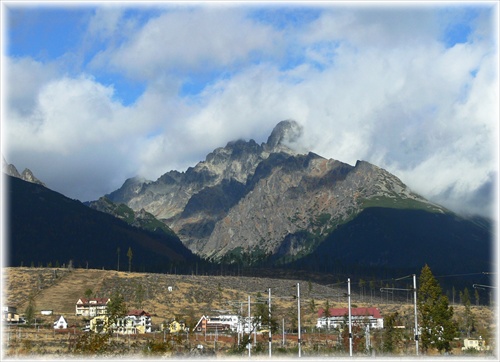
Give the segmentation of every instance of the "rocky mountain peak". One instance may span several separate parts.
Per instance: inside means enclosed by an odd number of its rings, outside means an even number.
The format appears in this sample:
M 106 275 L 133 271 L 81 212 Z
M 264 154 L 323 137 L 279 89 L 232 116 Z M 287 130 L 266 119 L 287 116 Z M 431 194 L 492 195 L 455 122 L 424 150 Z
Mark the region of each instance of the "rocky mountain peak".
M 43 186 L 47 186 L 44 183 L 34 176 L 33 172 L 27 168 L 21 173 L 19 173 L 16 167 L 12 164 L 8 164 L 4 157 L 2 157 L 2 172 L 10 176 L 18 178 L 28 182 L 38 184 Z
M 6 158 L 2 157 L 2 172 L 8 175 L 19 178 L 22 178 L 16 167 L 12 164 L 8 164 L 5 159 Z
M 266 144 L 269 149 L 273 150 L 280 146 L 288 146 L 293 143 L 298 141 L 302 135 L 303 130 L 302 126 L 293 120 L 285 120 L 280 122 L 276 125 L 268 139 Z
M 46 186 L 44 183 L 34 176 L 33 172 L 29 169 L 27 168 L 22 172 L 21 177 L 22 179 L 28 182 L 29 182 L 42 185 L 42 186 Z

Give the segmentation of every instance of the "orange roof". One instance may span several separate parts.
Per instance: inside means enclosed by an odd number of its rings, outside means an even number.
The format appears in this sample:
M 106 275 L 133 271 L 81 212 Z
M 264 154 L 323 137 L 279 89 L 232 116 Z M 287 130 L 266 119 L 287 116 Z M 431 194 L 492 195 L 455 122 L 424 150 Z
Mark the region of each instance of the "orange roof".
M 147 312 L 143 310 L 130 310 L 127 315 L 130 316 L 139 316 L 146 315 L 144 316 L 149 316 L 151 315 Z

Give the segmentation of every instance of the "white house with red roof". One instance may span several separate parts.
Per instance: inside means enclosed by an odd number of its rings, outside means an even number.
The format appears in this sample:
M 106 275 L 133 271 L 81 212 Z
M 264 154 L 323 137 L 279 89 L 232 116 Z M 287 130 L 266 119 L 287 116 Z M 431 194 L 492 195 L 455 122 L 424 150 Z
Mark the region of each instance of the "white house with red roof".
M 76 310 L 75 315 L 84 317 L 91 318 L 98 316 L 102 316 L 107 314 L 107 308 L 109 301 L 110 303 L 110 298 L 96 298 L 90 299 L 84 298 L 80 298 L 76 304 Z
M 147 312 L 143 310 L 130 310 L 125 317 L 119 318 L 113 326 L 113 329 L 118 333 L 125 334 L 150 333 L 152 324 L 151 319 L 151 315 Z
M 378 308 L 374 307 L 361 307 L 359 308 L 351 308 L 351 316 L 352 324 L 362 325 L 365 326 L 369 324 L 370 328 L 380 329 L 384 327 L 383 319 Z M 333 328 L 337 328 L 348 323 L 348 308 L 329 308 L 329 317 L 325 317 L 325 310 L 321 307 L 318 311 L 317 328 L 323 328 L 328 329 Z

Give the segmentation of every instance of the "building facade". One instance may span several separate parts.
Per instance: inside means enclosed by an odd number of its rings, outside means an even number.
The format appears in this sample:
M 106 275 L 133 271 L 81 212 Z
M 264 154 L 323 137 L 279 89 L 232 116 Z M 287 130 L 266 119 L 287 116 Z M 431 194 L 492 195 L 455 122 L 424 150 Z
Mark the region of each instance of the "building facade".
M 81 298 L 76 303 L 75 316 L 81 316 L 85 318 L 93 318 L 99 316 L 103 316 L 107 314 L 107 306 L 110 301 L 110 298 L 95 298 L 93 299 Z
M 486 341 L 479 337 L 479 339 L 464 339 L 464 345 L 461 350 L 465 351 L 471 349 L 478 351 L 486 351 L 490 350 L 490 346 L 486 345 Z
M 68 324 L 64 316 L 60 316 L 60 317 L 57 321 L 53 323 L 53 328 L 56 329 L 66 329 L 68 328 Z
M 254 326 L 253 320 L 249 322 L 248 317 L 243 317 L 236 315 L 220 315 L 216 316 L 202 316 L 198 322 L 195 327 L 195 332 L 210 333 L 230 333 L 234 332 L 239 333 L 250 333 L 254 331 L 254 327 L 260 329 L 260 323 L 257 323 L 257 326 Z
M 383 328 L 383 319 L 378 308 L 372 307 L 351 308 L 351 316 L 352 324 L 362 325 L 363 326 L 369 325 L 370 328 L 379 329 Z M 329 308 L 328 318 L 325 314 L 325 309 L 319 309 L 316 327 L 320 329 L 332 329 L 339 328 L 346 324 L 348 320 L 348 308 Z
M 127 334 L 150 333 L 152 330 L 152 326 L 151 315 L 143 310 L 130 310 L 126 316 L 117 320 L 116 324 L 113 325 L 113 330 L 121 334 Z

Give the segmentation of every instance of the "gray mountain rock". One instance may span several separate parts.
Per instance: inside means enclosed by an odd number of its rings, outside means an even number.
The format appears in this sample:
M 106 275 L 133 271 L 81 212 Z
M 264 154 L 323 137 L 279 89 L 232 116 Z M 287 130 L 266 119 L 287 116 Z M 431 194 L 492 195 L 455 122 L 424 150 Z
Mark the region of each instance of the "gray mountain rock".
M 5 159 L 6 158 L 2 157 L 2 172 L 8 175 L 22 179 L 22 177 L 15 166 L 12 164 L 8 164 Z
M 22 173 L 21 176 L 22 179 L 28 182 L 29 182 L 42 185 L 42 186 L 46 186 L 44 183 L 34 176 L 34 175 L 31 170 L 30 170 L 26 168 Z
M 225 260 L 247 258 L 248 263 L 272 255 L 303 255 L 311 252 L 319 244 L 323 237 L 340 225 L 350 220 L 367 206 L 382 205 L 392 207 L 405 207 L 425 209 L 434 212 L 446 212 L 442 208 L 413 193 L 396 176 L 367 162 L 359 161 L 353 166 L 331 159 L 326 159 L 313 153 L 299 154 L 292 147 L 300 138 L 303 129 L 295 121 L 281 121 L 273 130 L 266 143 L 259 145 L 253 140 L 240 140 L 231 142 L 207 155 L 206 159 L 184 172 L 170 171 L 155 181 L 128 179 L 121 188 L 107 196 L 115 203 L 124 203 L 136 211 L 143 209 L 164 222 L 175 232 L 186 246 L 201 256 L 215 260 Z
M 8 164 L 5 159 L 5 158 L 2 157 L 2 172 L 6 174 L 23 180 L 29 182 L 42 185 L 42 186 L 46 186 L 43 182 L 36 178 L 32 172 L 32 171 L 27 168 L 20 174 L 17 169 L 13 164 Z

